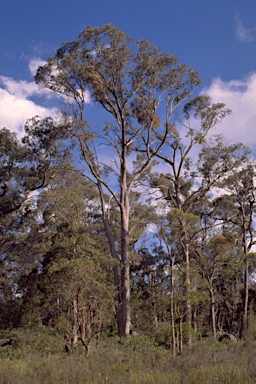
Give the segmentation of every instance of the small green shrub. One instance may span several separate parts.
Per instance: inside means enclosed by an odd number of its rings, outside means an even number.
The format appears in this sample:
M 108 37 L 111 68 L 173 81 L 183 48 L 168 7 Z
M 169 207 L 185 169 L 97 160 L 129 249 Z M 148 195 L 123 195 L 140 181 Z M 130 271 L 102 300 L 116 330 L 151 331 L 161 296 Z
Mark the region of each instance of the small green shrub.
M 38 327 L 40 328 L 28 329 L 14 329 L 5 331 L 0 333 L 0 339 L 11 339 L 15 341 L 11 343 L 12 344 L 7 346 L 0 349 L 0 357 L 2 358 L 6 357 L 11 358 L 21 358 L 24 356 L 31 354 L 36 354 L 42 356 L 51 354 L 60 353 L 64 350 L 64 342 L 62 336 L 58 334 L 55 330 L 51 329 L 48 327 Z
M 168 349 L 170 349 L 172 344 L 172 329 L 171 324 L 167 322 L 164 322 L 159 324 L 157 329 L 155 333 L 155 341 L 158 346 L 163 346 Z

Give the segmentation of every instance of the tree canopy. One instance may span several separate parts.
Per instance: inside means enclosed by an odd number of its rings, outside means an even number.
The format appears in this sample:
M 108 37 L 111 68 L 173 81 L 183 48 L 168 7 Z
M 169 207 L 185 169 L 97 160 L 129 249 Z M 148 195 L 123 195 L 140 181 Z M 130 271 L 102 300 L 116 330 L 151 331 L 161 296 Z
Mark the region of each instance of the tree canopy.
M 171 347 L 174 355 L 182 350 L 184 341 L 191 347 L 195 333 L 205 334 L 210 331 L 216 339 L 218 331 L 236 333 L 245 339 L 248 326 L 249 305 L 255 305 L 251 280 L 254 270 L 254 228 L 255 202 L 254 195 L 255 165 L 248 148 L 241 143 L 227 144 L 222 135 L 210 136 L 216 125 L 232 112 L 222 103 L 213 103 L 207 95 L 197 94 L 201 81 L 197 71 L 179 62 L 178 58 L 145 40 L 134 43 L 132 38 L 113 25 L 99 27 L 86 27 L 74 41 L 64 43 L 43 67 L 39 67 L 35 79 L 37 83 L 51 90 L 61 101 L 62 108 L 58 119 L 34 117 L 26 122 L 26 135 L 21 142 L 7 129 L 1 129 L 0 159 L 1 163 L 0 196 L 2 292 L 1 299 L 6 312 L 11 308 L 19 308 L 19 316 L 13 316 L 13 323 L 39 323 L 53 326 L 64 333 L 67 350 L 75 350 L 80 340 L 88 353 L 93 338 L 98 339 L 97 334 L 117 326 L 118 336 L 128 336 L 134 328 L 147 332 L 158 329 L 160 323 L 171 323 Z M 93 121 L 88 110 L 94 106 L 100 114 L 99 120 Z M 8 326 L 7 315 L 2 315 L 2 325 Z M 32 192 L 37 194 L 29 201 Z

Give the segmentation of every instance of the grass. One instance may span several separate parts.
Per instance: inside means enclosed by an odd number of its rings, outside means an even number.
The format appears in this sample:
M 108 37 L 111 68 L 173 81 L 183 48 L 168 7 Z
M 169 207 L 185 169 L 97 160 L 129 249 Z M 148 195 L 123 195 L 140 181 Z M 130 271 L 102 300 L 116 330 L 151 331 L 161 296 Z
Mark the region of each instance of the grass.
M 200 341 L 194 344 L 193 348 L 174 358 L 171 355 L 171 351 L 155 345 L 148 337 L 140 336 L 123 340 L 114 337 L 103 340 L 99 349 L 94 349 L 89 357 L 85 357 L 82 350 L 77 353 L 68 355 L 63 352 L 63 341 L 53 331 L 45 330 L 45 331 L 31 332 L 17 331 L 12 334 L 18 340 L 14 346 L 0 347 L 1 360 L 0 365 L 0 384 L 127 384 L 237 384 L 249 384 L 256 383 L 256 342 L 253 340 L 247 343 L 223 344 L 213 340 Z

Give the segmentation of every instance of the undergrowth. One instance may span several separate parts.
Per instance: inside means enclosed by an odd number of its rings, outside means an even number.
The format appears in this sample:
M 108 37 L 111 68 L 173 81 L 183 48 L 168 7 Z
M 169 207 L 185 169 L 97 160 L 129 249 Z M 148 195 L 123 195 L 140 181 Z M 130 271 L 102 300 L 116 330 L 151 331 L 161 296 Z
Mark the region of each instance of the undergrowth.
M 191 384 L 249 384 L 256 383 L 256 342 L 252 340 L 248 343 L 224 344 L 210 339 L 196 342 L 191 350 L 186 350 L 180 355 L 174 358 L 170 350 L 155 345 L 154 339 L 141 335 L 133 338 L 121 339 L 117 337 L 109 337 L 102 340 L 99 348 L 94 348 L 89 356 L 85 357 L 83 349 L 69 355 L 64 352 L 62 338 L 52 330 L 46 329 L 33 330 L 35 331 L 13 330 L 0 335 L 1 339 L 13 338 L 13 344 L 0 347 L 0 384 L 106 384 Z

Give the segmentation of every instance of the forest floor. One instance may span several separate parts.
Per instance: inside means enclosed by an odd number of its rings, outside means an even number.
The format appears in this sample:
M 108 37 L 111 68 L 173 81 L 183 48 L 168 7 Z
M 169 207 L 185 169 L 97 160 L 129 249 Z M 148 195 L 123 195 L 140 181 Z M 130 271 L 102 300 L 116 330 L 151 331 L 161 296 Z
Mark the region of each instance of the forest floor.
M 66 354 L 63 350 L 64 344 L 62 338 L 50 331 L 36 331 L 30 332 L 22 330 L 13 330 L 8 333 L 0 333 L 0 339 L 4 340 L 3 336 L 8 336 L 6 345 L 0 346 L 0 384 L 129 384 L 248 384 L 256 383 L 256 340 L 234 343 L 222 343 L 218 341 L 209 339 L 195 342 L 192 348 L 175 357 L 172 356 L 171 350 L 155 345 L 149 337 L 141 336 L 121 340 L 117 337 L 102 339 L 99 348 L 93 348 L 89 356 L 85 356 L 82 349 L 72 354 Z M 9 339 L 13 340 L 8 344 Z

